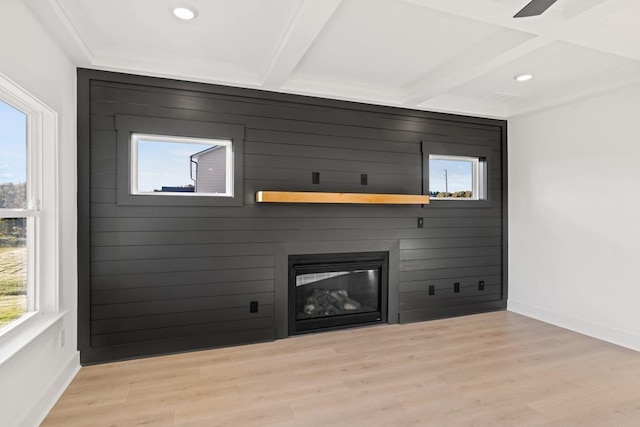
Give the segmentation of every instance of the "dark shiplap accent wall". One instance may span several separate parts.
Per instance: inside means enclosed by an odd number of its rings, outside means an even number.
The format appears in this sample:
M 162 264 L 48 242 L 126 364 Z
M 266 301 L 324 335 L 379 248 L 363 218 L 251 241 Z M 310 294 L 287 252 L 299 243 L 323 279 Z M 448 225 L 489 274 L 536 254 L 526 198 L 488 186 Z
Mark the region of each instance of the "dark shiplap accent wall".
M 281 336 L 273 310 L 279 303 L 274 271 L 283 245 L 335 243 L 335 252 L 341 252 L 341 243 L 396 241 L 399 248 L 397 295 L 396 317 L 389 322 L 408 322 L 505 308 L 506 296 L 506 204 L 503 196 L 506 185 L 506 122 L 210 85 L 87 70 L 78 70 L 79 343 L 83 364 L 148 355 L 268 340 Z M 243 125 L 245 129 L 244 156 L 244 205 L 239 207 L 155 206 L 117 205 L 117 173 L 115 116 L 119 114 Z M 422 172 L 421 141 L 488 146 L 492 149 L 491 207 L 452 208 L 409 206 L 260 205 L 253 201 L 257 190 L 361 192 L 421 194 Z M 249 313 L 249 301 L 259 301 L 259 313 Z M 312 184 L 312 172 L 320 172 L 320 184 Z M 368 186 L 359 184 L 362 173 L 368 174 Z M 424 217 L 424 228 L 416 228 L 417 217 Z M 478 291 L 478 280 L 485 280 L 485 291 Z M 453 282 L 460 282 L 460 293 L 453 293 Z M 428 296 L 428 285 L 435 285 L 435 295 Z

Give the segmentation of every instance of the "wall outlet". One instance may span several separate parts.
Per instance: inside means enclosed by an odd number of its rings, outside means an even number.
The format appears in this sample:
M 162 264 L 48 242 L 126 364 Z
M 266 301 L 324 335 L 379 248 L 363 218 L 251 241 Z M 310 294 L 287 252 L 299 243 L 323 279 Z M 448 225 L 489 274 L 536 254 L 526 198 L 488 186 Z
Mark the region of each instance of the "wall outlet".
M 312 184 L 319 184 L 320 182 L 320 173 L 318 172 L 312 172 Z
M 257 313 L 259 308 L 259 306 L 258 301 L 251 301 L 250 304 L 250 313 Z
M 417 220 L 417 228 L 423 228 L 424 226 L 424 218 L 420 217 L 418 217 Z
M 461 283 L 457 282 L 455 283 L 454 284 L 454 293 L 459 293 L 460 291 L 460 284 Z
M 428 295 L 434 295 L 435 293 L 435 286 L 433 285 L 429 285 L 428 290 Z
M 368 175 L 366 174 L 361 174 L 361 185 L 368 185 Z
M 478 283 L 478 290 L 480 291 L 484 291 L 485 287 L 485 282 L 482 280 L 481 279 Z

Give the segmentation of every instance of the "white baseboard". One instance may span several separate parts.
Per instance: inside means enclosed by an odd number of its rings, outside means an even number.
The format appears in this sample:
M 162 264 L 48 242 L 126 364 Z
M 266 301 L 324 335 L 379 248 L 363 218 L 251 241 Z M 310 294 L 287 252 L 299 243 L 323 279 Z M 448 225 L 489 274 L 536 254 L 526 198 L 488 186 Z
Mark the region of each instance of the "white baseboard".
M 56 377 L 48 388 L 38 399 L 30 412 L 19 425 L 26 427 L 35 427 L 40 425 L 76 375 L 80 369 L 79 352 L 75 352 L 65 365 L 61 368 Z
M 545 309 L 509 299 L 507 302 L 507 310 L 519 314 L 529 317 L 573 331 L 627 348 L 640 352 L 640 336 L 624 331 L 593 323 L 589 321 L 559 313 L 549 311 Z

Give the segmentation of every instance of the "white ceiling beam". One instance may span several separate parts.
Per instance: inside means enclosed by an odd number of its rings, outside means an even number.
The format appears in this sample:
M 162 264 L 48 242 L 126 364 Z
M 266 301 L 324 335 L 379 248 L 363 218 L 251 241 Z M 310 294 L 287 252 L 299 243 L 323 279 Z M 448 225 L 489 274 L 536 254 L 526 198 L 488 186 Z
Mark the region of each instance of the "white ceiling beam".
M 497 119 L 507 119 L 509 115 L 509 108 L 507 104 L 502 102 L 496 101 L 481 100 L 448 95 L 443 95 L 431 101 L 416 107 L 419 109 L 434 112 L 440 112 L 454 114 L 458 114 Z
M 270 89 L 279 89 L 291 74 L 302 59 L 317 37 L 329 21 L 343 0 L 304 0 L 299 7 L 286 32 L 263 78 L 263 87 Z

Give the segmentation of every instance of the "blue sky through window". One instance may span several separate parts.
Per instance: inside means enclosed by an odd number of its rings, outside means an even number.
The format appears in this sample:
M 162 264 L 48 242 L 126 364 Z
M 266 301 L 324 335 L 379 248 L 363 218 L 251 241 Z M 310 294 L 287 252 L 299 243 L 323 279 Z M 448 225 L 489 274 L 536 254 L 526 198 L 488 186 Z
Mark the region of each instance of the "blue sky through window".
M 472 161 L 456 160 L 429 159 L 429 187 L 430 192 L 445 192 L 446 184 L 448 182 L 448 192 L 451 193 L 461 191 L 472 191 L 473 187 L 473 165 Z M 445 181 L 445 170 L 446 170 L 447 179 Z
M 156 190 L 161 190 L 163 186 L 168 187 L 183 187 L 195 184 L 190 177 L 190 156 L 214 146 L 209 144 L 152 141 L 140 139 L 138 143 L 138 192 L 152 192 Z
M 27 165 L 26 141 L 27 133 L 27 115 L 0 100 L 0 184 L 7 183 L 26 183 Z

